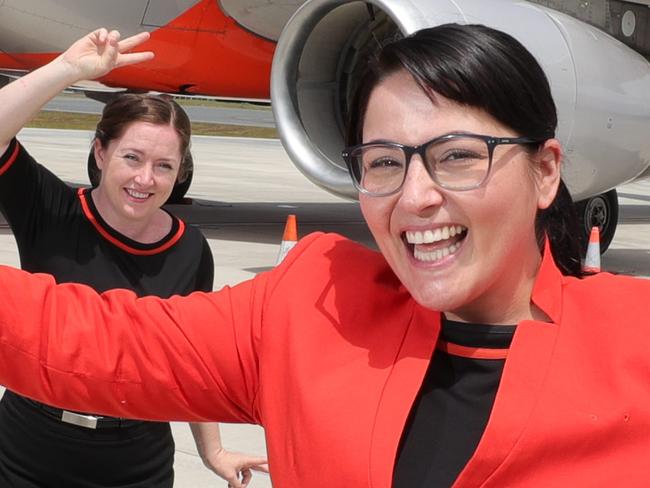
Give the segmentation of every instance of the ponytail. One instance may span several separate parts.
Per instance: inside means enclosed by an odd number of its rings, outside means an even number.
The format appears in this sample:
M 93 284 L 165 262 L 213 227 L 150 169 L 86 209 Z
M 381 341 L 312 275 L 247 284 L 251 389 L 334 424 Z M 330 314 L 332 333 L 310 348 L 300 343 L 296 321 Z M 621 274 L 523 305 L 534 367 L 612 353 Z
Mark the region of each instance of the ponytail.
M 550 207 L 538 212 L 536 219 L 536 231 L 537 239 L 542 250 L 546 239 L 548 239 L 553 257 L 562 274 L 581 278 L 585 275 L 582 269 L 582 250 L 585 245 L 584 238 L 572 198 L 564 182 L 561 179 L 556 196 Z

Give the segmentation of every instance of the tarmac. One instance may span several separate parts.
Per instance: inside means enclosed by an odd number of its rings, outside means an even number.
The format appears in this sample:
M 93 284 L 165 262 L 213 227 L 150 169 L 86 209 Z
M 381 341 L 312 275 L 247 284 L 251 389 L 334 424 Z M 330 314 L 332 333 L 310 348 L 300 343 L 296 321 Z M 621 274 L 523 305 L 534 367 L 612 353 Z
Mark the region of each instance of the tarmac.
M 247 139 L 195 136 L 191 142 L 196 167 L 189 195 L 192 204 L 173 206 L 172 211 L 191 224 L 199 226 L 208 240 L 214 255 L 215 269 L 215 288 L 235 284 L 275 265 L 286 217 L 290 213 L 297 215 L 299 237 L 314 231 L 331 231 L 340 233 L 374 248 L 374 244 L 360 213 L 357 203 L 343 200 L 328 193 L 308 181 L 292 164 L 277 140 Z M 610 248 L 602 259 L 603 270 L 650 278 L 650 181 L 627 184 L 619 188 L 620 215 L 618 229 Z M 44 129 L 24 129 L 18 137 L 35 158 L 70 184 L 87 185 L 86 161 L 91 139 L 91 132 Z M 176 446 L 176 488 L 226 487 L 226 483 L 204 467 L 197 453 L 187 424 L 172 423 Z M 223 445 L 228 449 L 257 454 L 265 454 L 264 431 L 260 426 L 222 424 Z M 12 233 L 0 220 L 0 263 L 18 266 L 19 262 Z M 267 488 L 272 486 L 267 475 L 256 473 L 249 488 Z

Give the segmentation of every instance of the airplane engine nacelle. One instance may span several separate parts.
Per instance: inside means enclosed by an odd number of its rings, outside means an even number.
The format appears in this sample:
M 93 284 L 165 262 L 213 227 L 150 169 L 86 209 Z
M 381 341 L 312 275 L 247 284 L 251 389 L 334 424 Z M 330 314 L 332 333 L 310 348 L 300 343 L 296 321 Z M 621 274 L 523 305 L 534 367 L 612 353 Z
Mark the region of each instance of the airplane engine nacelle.
M 399 31 L 406 36 L 422 28 L 450 22 L 465 23 L 481 23 L 508 32 L 525 45 L 536 57 L 547 73 L 559 113 L 558 136 L 565 148 L 564 178 L 577 200 L 606 191 L 641 174 L 650 164 L 650 65 L 642 56 L 602 31 L 556 11 L 523 1 L 506 0 L 369 0 L 364 2 L 339 0 L 308 0 L 295 14 L 285 27 L 276 48 L 271 78 L 271 93 L 276 123 L 285 148 L 296 165 L 312 182 L 337 195 L 356 199 L 356 194 L 346 170 L 341 154 L 347 109 L 355 83 L 363 69 L 366 54 L 378 41 Z

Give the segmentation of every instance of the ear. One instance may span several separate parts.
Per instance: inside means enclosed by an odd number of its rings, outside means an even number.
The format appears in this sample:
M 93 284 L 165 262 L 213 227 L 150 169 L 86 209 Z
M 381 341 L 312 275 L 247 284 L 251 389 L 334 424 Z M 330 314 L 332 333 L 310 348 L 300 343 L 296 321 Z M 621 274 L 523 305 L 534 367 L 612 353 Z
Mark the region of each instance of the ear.
M 536 164 L 535 178 L 538 191 L 538 209 L 545 209 L 549 207 L 555 198 L 560 183 L 561 173 L 562 147 L 557 139 L 548 139 L 538 151 L 534 157 Z
M 99 140 L 95 138 L 93 146 L 94 155 L 96 163 L 98 169 L 103 170 L 104 161 L 105 157 L 105 150 Z

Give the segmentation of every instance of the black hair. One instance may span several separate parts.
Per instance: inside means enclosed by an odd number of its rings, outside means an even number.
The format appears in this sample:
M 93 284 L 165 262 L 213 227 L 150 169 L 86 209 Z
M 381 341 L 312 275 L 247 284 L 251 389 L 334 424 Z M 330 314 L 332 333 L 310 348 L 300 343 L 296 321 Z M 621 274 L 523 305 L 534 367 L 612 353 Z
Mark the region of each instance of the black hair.
M 370 59 L 365 73 L 361 79 L 349 110 L 349 123 L 347 127 L 346 144 L 350 146 L 362 142 L 363 125 L 368 102 L 373 89 L 385 78 L 401 70 L 407 71 L 431 98 L 436 94 L 458 103 L 484 110 L 502 124 L 520 135 L 545 140 L 554 137 L 557 124 L 557 112 L 546 75 L 534 56 L 518 41 L 506 33 L 481 25 L 446 24 L 421 30 L 409 36 L 392 40 L 383 46 Z M 555 261 L 564 275 L 582 276 L 580 228 L 571 196 L 565 184 L 561 180 L 556 197 L 549 208 L 538 211 L 536 222 L 537 237 L 541 248 L 548 237 Z M 528 149 L 532 151 L 539 149 L 541 143 Z

